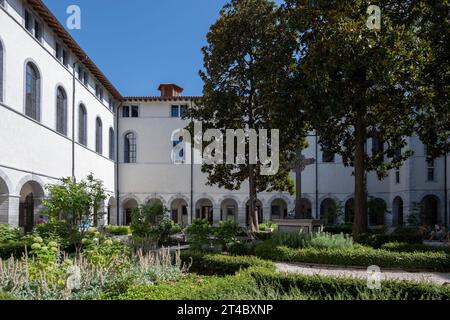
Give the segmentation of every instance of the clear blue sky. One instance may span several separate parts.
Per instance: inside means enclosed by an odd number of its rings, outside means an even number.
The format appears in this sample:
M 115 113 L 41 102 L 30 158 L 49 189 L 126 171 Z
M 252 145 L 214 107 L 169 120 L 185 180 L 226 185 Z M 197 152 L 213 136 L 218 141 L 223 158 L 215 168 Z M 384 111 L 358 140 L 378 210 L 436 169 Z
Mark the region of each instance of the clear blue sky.
M 67 19 L 66 8 L 73 4 L 80 6 L 82 22 L 81 30 L 67 30 L 120 92 L 123 96 L 138 95 L 158 95 L 157 86 L 161 83 L 176 83 L 185 89 L 183 95 L 202 95 L 202 82 L 197 72 L 202 68 L 202 60 L 201 47 L 206 44 L 206 35 L 211 24 L 217 19 L 220 10 L 227 0 L 128 0 L 124 1 L 110 0 L 43 0 L 64 26 Z

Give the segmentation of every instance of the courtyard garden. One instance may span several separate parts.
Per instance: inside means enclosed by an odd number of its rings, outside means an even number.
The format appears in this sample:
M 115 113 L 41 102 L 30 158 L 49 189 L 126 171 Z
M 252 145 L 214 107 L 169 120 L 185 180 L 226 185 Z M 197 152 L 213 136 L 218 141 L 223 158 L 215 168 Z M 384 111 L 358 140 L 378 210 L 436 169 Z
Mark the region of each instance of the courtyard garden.
M 101 203 L 106 199 L 102 183 L 91 176 L 78 183 L 65 179 L 61 185 L 48 186 L 49 196 L 43 203 L 49 221 L 36 226 L 30 234 L 6 225 L 0 225 L 0 299 L 7 300 L 253 300 L 293 300 L 414 299 L 450 300 L 449 274 L 450 270 L 450 249 L 446 246 L 435 248 L 424 245 L 422 231 L 417 228 L 400 228 L 389 234 L 380 229 L 354 238 L 345 232 L 346 226 L 335 226 L 316 233 L 285 233 L 278 231 L 276 225 L 268 221 L 260 225 L 261 232 L 251 233 L 233 220 L 222 221 L 218 226 L 211 226 L 208 220 L 194 220 L 190 226 L 183 228 L 172 221 L 163 205 L 157 202 L 150 202 L 133 210 L 130 226 L 106 226 L 100 223 L 102 214 Z M 384 276 L 378 288 L 369 288 L 366 271 L 369 266 L 378 266 L 386 274 L 400 272 L 402 276 L 407 272 L 408 277 Z

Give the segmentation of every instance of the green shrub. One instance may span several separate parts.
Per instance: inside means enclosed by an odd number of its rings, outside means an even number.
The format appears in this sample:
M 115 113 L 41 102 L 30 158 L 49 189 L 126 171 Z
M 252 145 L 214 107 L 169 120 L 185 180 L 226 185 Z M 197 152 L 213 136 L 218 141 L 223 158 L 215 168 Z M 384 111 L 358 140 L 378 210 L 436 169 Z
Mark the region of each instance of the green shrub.
M 228 250 L 231 245 L 237 242 L 237 237 L 241 231 L 241 227 L 240 226 L 236 221 L 232 220 L 224 220 L 226 221 L 221 221 L 218 228 L 214 229 L 214 235 L 216 236 L 217 240 L 217 241 L 224 249 Z
M 0 291 L 0 301 L 9 301 L 16 300 L 18 299 L 14 296 L 8 293 Z
M 353 230 L 352 232 L 353 225 L 351 224 L 339 224 L 341 225 L 328 226 L 324 227 L 323 232 L 334 234 L 352 234 Z
M 234 243 L 233 243 L 229 246 L 228 251 L 231 255 L 237 256 L 254 255 L 255 244 L 251 242 L 242 241 L 238 241 Z
M 23 232 L 19 229 L 17 229 L 13 228 L 6 224 L 0 224 L 0 244 L 19 241 L 23 235 Z
M 192 223 L 186 230 L 188 238 L 188 242 L 191 249 L 196 250 L 201 250 L 203 246 L 209 244 L 209 237 L 212 231 L 210 224 L 207 220 L 203 220 L 195 219 Z
M 257 232 L 256 234 L 255 232 L 255 237 L 258 239 L 263 241 L 271 239 L 274 234 L 275 233 L 263 232 Z
M 420 232 L 414 231 L 412 232 L 398 232 L 400 233 L 395 232 L 392 234 L 386 235 L 388 234 L 365 234 L 359 235 L 356 239 L 355 237 L 355 242 L 365 245 L 371 246 L 376 249 L 381 248 L 385 244 L 391 242 L 401 242 L 413 244 L 423 244 L 423 236 Z
M 341 234 L 316 233 L 310 234 L 302 234 L 276 232 L 271 238 L 271 241 L 274 246 L 280 245 L 295 249 L 300 248 L 306 248 L 310 247 L 315 248 L 353 248 L 353 241 L 351 237 L 347 235 Z
M 107 225 L 105 229 L 106 233 L 113 236 L 123 236 L 130 235 L 131 233 L 131 228 L 128 226 L 119 226 Z
M 184 263 L 191 264 L 189 271 L 204 275 L 217 275 L 221 276 L 228 275 L 232 275 L 241 270 L 256 266 L 266 267 L 274 270 L 274 266 L 272 262 L 262 260 L 256 257 L 250 256 L 230 256 L 218 254 L 205 254 L 200 252 L 190 251 L 183 251 L 181 254 L 181 258 Z
M 416 252 L 412 253 L 400 252 L 392 252 L 385 250 L 378 250 L 371 248 L 361 247 L 357 247 L 353 249 L 317 249 L 313 248 L 295 249 L 289 248 L 285 246 L 275 246 L 270 242 L 266 242 L 259 245 L 255 248 L 255 253 L 259 258 L 277 261 L 308 263 L 332 265 L 355 266 L 367 267 L 373 265 L 386 268 L 398 268 L 412 270 L 429 270 L 445 272 L 450 271 L 450 256 L 441 252 Z

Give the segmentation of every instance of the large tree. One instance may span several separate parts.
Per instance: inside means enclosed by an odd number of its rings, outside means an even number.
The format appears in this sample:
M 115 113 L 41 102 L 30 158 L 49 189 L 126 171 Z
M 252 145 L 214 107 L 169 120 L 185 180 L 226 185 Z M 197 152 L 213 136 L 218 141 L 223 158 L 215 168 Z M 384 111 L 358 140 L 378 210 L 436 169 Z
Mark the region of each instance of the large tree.
M 381 179 L 385 177 L 390 169 L 400 166 L 405 159 L 411 155 L 411 151 L 406 148 L 406 138 L 414 132 L 416 111 L 412 94 L 417 88 L 416 80 L 423 68 L 423 54 L 427 49 L 423 42 L 419 41 L 415 27 L 404 23 L 401 18 L 407 15 L 400 1 L 376 1 L 381 10 L 381 29 L 370 27 L 375 25 L 366 23 L 369 19 L 368 9 L 372 1 L 361 0 L 355 1 L 322 1 L 286 0 L 285 13 L 291 24 L 292 30 L 297 34 L 298 50 L 295 54 L 298 58 L 298 83 L 302 83 L 296 94 L 302 102 L 300 107 L 306 111 L 313 126 L 320 138 L 320 143 L 325 151 L 341 155 L 345 165 L 354 167 L 355 189 L 355 214 L 353 231 L 355 235 L 363 233 L 367 230 L 367 201 L 366 182 L 367 172 L 375 171 Z M 372 141 L 372 148 L 367 148 L 367 141 Z
M 289 88 L 292 84 L 292 67 L 295 61 L 292 53 L 296 44 L 295 37 L 285 29 L 287 25 L 278 17 L 278 8 L 271 0 L 233 0 L 221 10 L 219 19 L 212 25 L 207 36 L 208 44 L 203 48 L 204 60 L 204 69 L 199 73 L 204 82 L 203 99 L 186 114 L 186 118 L 192 118 L 196 121 L 201 121 L 204 129 L 219 129 L 225 137 L 227 129 L 238 130 L 255 130 L 258 134 L 260 129 L 279 129 L 279 169 L 276 175 L 262 175 L 261 166 L 250 163 L 249 147 L 246 148 L 245 163 L 205 163 L 201 169 L 208 174 L 208 183 L 231 190 L 238 190 L 244 182 L 249 181 L 249 218 L 252 231 L 258 231 L 257 193 L 263 191 L 286 191 L 293 192 L 293 184 L 290 178 L 290 165 L 296 153 L 295 150 L 303 145 L 305 132 L 303 122 L 297 121 L 295 126 L 290 126 L 284 121 L 286 116 L 301 117 L 294 113 L 294 103 L 290 102 Z M 236 155 L 237 145 L 248 144 L 250 140 L 248 134 L 243 141 L 238 141 L 234 150 L 227 150 Z M 271 153 L 272 139 L 269 135 L 268 146 Z

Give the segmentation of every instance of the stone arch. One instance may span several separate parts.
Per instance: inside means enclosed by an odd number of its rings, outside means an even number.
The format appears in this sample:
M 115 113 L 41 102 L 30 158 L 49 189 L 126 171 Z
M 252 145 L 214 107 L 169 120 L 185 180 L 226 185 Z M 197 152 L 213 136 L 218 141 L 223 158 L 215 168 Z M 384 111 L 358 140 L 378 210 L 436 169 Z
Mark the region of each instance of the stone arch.
M 379 197 L 374 197 L 368 201 L 369 224 L 373 226 L 381 226 L 385 224 L 385 216 L 387 209 L 387 203 L 383 198 Z
M 404 202 L 401 196 L 396 196 L 393 201 L 392 210 L 393 215 L 392 226 L 395 227 L 403 227 L 404 225 Z
M 19 192 L 19 227 L 23 228 L 27 233 L 32 231 L 36 223 L 39 213 L 42 208 L 42 201 L 45 196 L 44 188 L 42 183 L 37 182 L 36 180 L 41 180 L 34 177 L 31 179 L 24 177 L 20 182 L 21 188 Z
M 166 201 L 163 196 L 157 194 L 153 194 L 153 195 L 146 197 L 143 203 L 146 204 L 147 204 L 152 201 L 156 200 L 161 202 L 161 204 L 165 207 L 167 207 L 166 202 Z
M 326 225 L 333 225 L 337 222 L 339 217 L 338 216 L 339 212 L 338 211 L 338 203 L 335 199 L 334 197 L 327 197 L 320 202 L 320 219 L 324 221 Z
M 214 220 L 213 213 L 216 206 L 216 204 L 214 200 L 211 196 L 201 196 L 196 199 L 195 204 L 195 215 L 196 219 L 201 219 L 208 220 L 212 226 Z
M 422 225 L 426 225 L 433 226 L 440 222 L 440 200 L 438 196 L 434 194 L 428 194 L 421 199 L 420 206 L 420 221 Z
M 287 219 L 289 214 L 290 208 L 290 201 L 285 196 L 281 195 L 278 196 L 274 195 L 269 199 L 267 203 L 270 205 L 270 214 L 271 220 L 283 219 Z
M 190 198 L 187 196 L 180 193 L 179 193 L 170 197 L 168 201 L 167 200 L 167 204 L 169 208 L 171 207 L 173 202 L 177 200 L 182 199 L 189 205 L 190 205 Z
M 231 196 L 226 196 L 222 197 L 219 201 L 220 207 L 221 219 L 222 221 L 227 220 L 231 220 L 238 221 L 239 215 L 239 202 L 237 198 L 237 197 L 230 195 Z

